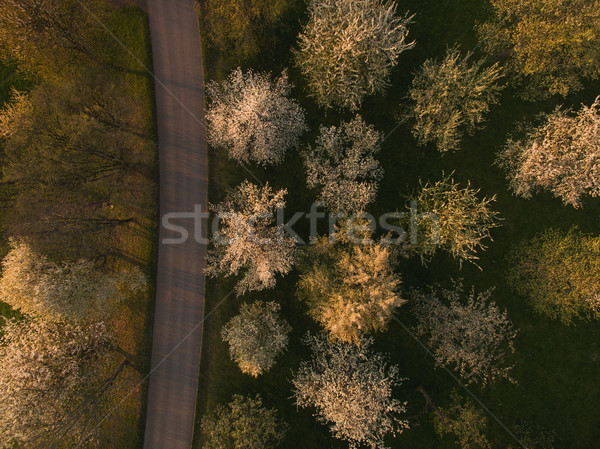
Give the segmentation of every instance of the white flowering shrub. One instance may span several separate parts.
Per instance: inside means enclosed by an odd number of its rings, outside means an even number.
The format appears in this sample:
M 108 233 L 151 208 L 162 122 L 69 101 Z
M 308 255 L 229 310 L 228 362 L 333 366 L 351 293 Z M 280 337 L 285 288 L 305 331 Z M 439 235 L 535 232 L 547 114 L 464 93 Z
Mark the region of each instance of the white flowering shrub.
M 586 195 L 597 198 L 600 194 L 600 96 L 590 107 L 584 106 L 575 114 L 559 109 L 548 115 L 545 123 L 538 127 L 530 130 L 523 140 L 509 140 L 499 158 L 498 163 L 506 169 L 510 186 L 516 195 L 529 199 L 536 191 L 547 190 L 565 203 L 576 208 L 581 207 L 581 198 Z
M 417 335 L 424 338 L 429 348 L 434 354 L 438 366 L 448 367 L 456 370 L 464 381 L 468 383 L 480 382 L 485 385 L 499 378 L 510 379 L 509 372 L 512 367 L 506 364 L 507 353 L 514 352 L 514 341 L 516 334 L 506 312 L 502 312 L 494 302 L 490 300 L 492 290 L 476 294 L 473 288 L 463 300 L 464 291 L 461 283 L 455 283 L 453 289 L 431 288 L 427 291 L 414 291 L 412 297 L 413 311 L 417 320 L 415 331 Z
M 423 261 L 427 260 L 439 249 L 447 251 L 462 264 L 463 260 L 475 263 L 478 258 L 477 251 L 485 249 L 483 241 L 491 238 L 490 230 L 498 226 L 499 215 L 488 206 L 495 201 L 495 197 L 478 199 L 479 190 L 472 189 L 469 183 L 464 189 L 450 177 L 446 177 L 435 183 L 422 183 L 419 192 L 412 199 L 417 208 L 417 214 L 410 219 L 415 221 L 410 225 L 417 230 L 416 242 L 407 242 L 405 246 L 408 251 L 419 253 Z
M 310 91 L 320 105 L 326 107 L 348 108 L 355 111 L 359 108 L 365 96 L 382 92 L 389 86 L 389 77 L 400 53 L 411 48 L 415 45 L 406 41 L 408 30 L 407 26 L 411 20 L 410 16 L 399 17 L 395 15 L 396 4 L 379 0 L 310 0 L 308 6 L 310 19 L 299 36 L 299 49 L 296 53 L 297 64 L 306 78 Z
M 146 288 L 147 280 L 139 268 L 110 274 L 102 273 L 92 261 L 82 259 L 76 262 L 56 263 L 36 252 L 28 244 L 12 240 L 13 247 L 2 262 L 2 275 L 0 279 L 0 300 L 27 315 L 55 321 L 65 320 L 82 321 L 92 318 L 100 318 L 110 311 L 110 306 Z
M 232 318 L 221 330 L 222 340 L 228 343 L 231 358 L 236 362 L 242 372 L 257 377 L 270 369 L 274 365 L 276 357 L 288 347 L 288 337 L 291 327 L 279 314 L 281 306 L 274 302 L 263 302 L 257 301 L 250 304 L 242 304 L 239 314 Z
M 205 416 L 202 420 L 201 426 L 202 430 L 202 448 L 207 449 L 272 449 L 278 446 L 284 439 L 288 426 L 280 421 L 275 410 L 264 407 L 259 396 L 254 398 L 234 395 L 230 403 L 219 406 L 213 415 Z
M 304 112 L 297 102 L 289 97 L 292 87 L 284 70 L 280 78 L 272 80 L 269 74 L 249 72 L 245 73 L 238 67 L 231 74 L 227 80 L 221 83 L 212 82 L 207 85 L 207 94 L 210 102 L 206 115 L 209 143 L 214 146 L 226 148 L 231 158 L 241 163 L 256 163 L 264 166 L 280 164 L 283 160 L 287 151 L 299 145 L 301 135 L 306 129 Z
M 3 327 L 0 348 L 0 448 L 23 447 L 78 447 L 94 434 L 96 422 L 104 416 L 106 395 L 126 364 L 120 363 L 111 347 L 110 338 L 103 324 L 79 326 L 42 320 L 8 321 Z
M 342 122 L 339 126 L 321 127 L 315 146 L 303 154 L 307 175 L 307 187 L 319 190 L 319 200 L 325 203 L 332 212 L 354 212 L 361 211 L 375 199 L 379 182 L 383 176 L 383 170 L 378 161 L 374 157 L 380 150 L 381 133 L 377 132 L 372 125 L 367 125 L 358 114 L 351 122 Z
M 284 235 L 283 224 L 278 225 L 274 224 L 276 210 L 285 206 L 284 195 L 288 192 L 284 189 L 274 192 L 268 184 L 262 188 L 245 180 L 241 185 L 229 191 L 224 202 L 210 207 L 221 220 L 221 227 L 217 235 L 212 238 L 212 245 L 207 254 L 206 274 L 210 276 L 227 275 L 241 276 L 236 285 L 236 292 L 240 295 L 251 290 L 261 290 L 275 286 L 277 274 L 284 275 L 290 271 L 294 262 L 296 241 L 291 237 Z
M 413 80 L 409 93 L 412 109 L 409 114 L 415 121 L 412 131 L 419 144 L 424 145 L 432 141 L 440 152 L 458 150 L 464 131 L 471 135 L 480 127 L 491 104 L 497 103 L 501 87 L 497 82 L 501 75 L 501 71 L 497 63 L 484 69 L 484 60 L 470 63 L 471 51 L 463 57 L 457 47 L 447 50 L 445 57 L 441 61 L 430 59 L 425 61 Z
M 306 340 L 313 352 L 312 360 L 302 362 L 298 372 L 293 380 L 297 404 L 302 407 L 315 407 L 317 419 L 324 423 L 329 423 L 332 434 L 337 438 L 347 441 L 351 448 L 365 446 L 375 449 L 385 449 L 384 438 L 388 435 L 397 435 L 408 427 L 408 423 L 400 418 L 405 411 L 405 404 L 392 397 L 392 389 L 402 382 L 396 365 L 389 365 L 385 357 L 371 350 L 372 339 L 363 339 L 360 346 L 330 341 L 324 335 L 316 336 L 308 335 Z

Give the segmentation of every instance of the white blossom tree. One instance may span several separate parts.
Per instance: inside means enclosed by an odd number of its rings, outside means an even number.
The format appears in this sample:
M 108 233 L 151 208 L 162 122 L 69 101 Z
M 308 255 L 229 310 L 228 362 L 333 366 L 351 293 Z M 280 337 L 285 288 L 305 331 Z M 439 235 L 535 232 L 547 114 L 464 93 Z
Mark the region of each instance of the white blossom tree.
M 123 360 L 113 348 L 110 336 L 102 323 L 80 326 L 41 320 L 8 321 L 3 327 L 0 348 L 0 448 L 23 447 L 59 447 L 72 448 L 79 447 L 95 436 L 95 426 L 107 410 L 107 396 L 119 376 L 130 363 Z
M 331 424 L 330 429 L 335 437 L 349 442 L 351 449 L 363 445 L 376 449 L 385 449 L 384 437 L 389 434 L 396 435 L 408 427 L 408 423 L 400 418 L 405 411 L 405 404 L 392 397 L 392 388 L 402 383 L 397 365 L 389 365 L 385 357 L 371 350 L 372 339 L 363 339 L 360 346 L 330 341 L 324 335 L 316 336 L 308 335 L 306 341 L 314 352 L 311 361 L 303 361 L 293 381 L 297 404 L 302 407 L 315 407 L 318 419 L 322 422 Z
M 537 190 L 547 190 L 564 202 L 576 208 L 581 207 L 581 197 L 585 195 L 596 197 L 600 195 L 600 96 L 590 107 L 584 106 L 575 114 L 559 109 L 550 114 L 542 125 L 529 131 L 523 140 L 509 140 L 499 158 L 498 163 L 506 169 L 511 188 L 519 196 L 530 198 Z
M 288 426 L 280 421 L 275 410 L 264 407 L 259 395 L 254 398 L 234 395 L 231 402 L 224 406 L 219 406 L 213 415 L 205 416 L 202 420 L 202 447 L 206 449 L 272 449 L 279 445 L 284 439 Z
M 413 47 L 414 43 L 407 43 L 408 25 L 412 18 L 407 15 L 400 17 L 395 16 L 396 4 L 379 0 L 311 0 L 308 5 L 309 11 L 309 20 L 299 37 L 299 49 L 296 53 L 297 64 L 306 78 L 311 92 L 321 106 L 345 108 L 357 111 L 365 96 L 382 92 L 388 87 L 391 70 L 396 65 L 399 54 Z
M 75 262 L 56 263 L 33 250 L 28 244 L 12 240 L 13 247 L 2 261 L 2 276 L 0 280 L 0 300 L 27 315 L 54 321 L 66 320 L 75 321 L 83 321 L 94 318 L 99 319 L 107 313 L 112 305 L 145 288 L 147 280 L 138 268 L 113 274 L 102 273 L 92 261 L 82 259 Z
M 400 277 L 394 273 L 395 257 L 390 246 L 381 243 L 361 244 L 351 244 L 342 232 L 338 232 L 335 238 L 341 242 L 335 244 L 325 237 L 318 238 L 314 244 L 307 248 L 306 258 L 308 262 L 299 280 L 297 294 L 300 299 L 308 304 L 310 316 L 328 331 L 330 338 L 348 343 L 360 344 L 361 339 L 366 333 L 385 330 L 395 310 L 406 302 L 399 297 Z
M 435 356 L 437 366 L 454 368 L 467 383 L 480 382 L 484 384 L 490 383 L 499 378 L 510 379 L 509 372 L 512 367 L 506 364 L 507 352 L 514 352 L 514 341 L 516 334 L 506 312 L 502 312 L 494 302 L 490 300 L 492 290 L 476 294 L 473 288 L 466 296 L 466 302 L 463 298 L 464 291 L 461 283 L 455 283 L 453 289 L 431 288 L 427 291 L 414 291 L 412 296 L 413 302 L 413 311 L 417 319 L 416 334 L 426 339 L 429 348 Z
M 274 287 L 277 274 L 284 275 L 291 271 L 294 261 L 296 241 L 291 237 L 284 235 L 283 224 L 274 224 L 276 210 L 285 206 L 284 196 L 288 191 L 284 189 L 274 192 L 268 184 L 262 188 L 245 180 L 241 185 L 229 191 L 224 202 L 210 207 L 221 220 L 221 228 L 212 240 L 213 246 L 208 250 L 206 272 L 209 276 L 226 275 L 242 275 L 236 286 L 236 292 L 240 295 L 250 290 L 261 290 Z
M 489 207 L 496 197 L 478 199 L 479 190 L 472 189 L 469 183 L 464 189 L 449 176 L 435 183 L 422 183 L 419 191 L 412 199 L 412 203 L 415 209 L 411 210 L 411 228 L 417 232 L 411 237 L 411 241 L 406 243 L 405 248 L 410 252 L 415 252 L 421 255 L 422 260 L 426 261 L 439 249 L 447 251 L 462 264 L 463 260 L 473 262 L 478 259 L 477 251 L 485 248 L 482 240 L 491 239 L 490 230 L 498 226 L 498 214 Z
M 307 175 L 307 184 L 309 188 L 319 189 L 319 200 L 324 202 L 332 212 L 354 212 L 361 211 L 375 199 L 379 182 L 383 176 L 383 170 L 374 155 L 380 151 L 380 142 L 382 138 L 382 134 L 376 131 L 372 125 L 367 125 L 358 114 L 351 122 L 342 122 L 339 126 L 321 127 L 315 146 L 303 154 Z
M 411 111 L 407 114 L 416 120 L 412 131 L 419 144 L 423 145 L 433 141 L 440 152 L 458 150 L 464 131 L 471 135 L 480 127 L 491 104 L 497 103 L 501 86 L 497 83 L 502 73 L 497 63 L 484 69 L 484 60 L 470 63 L 471 51 L 462 57 L 458 47 L 447 49 L 445 57 L 441 60 L 429 59 L 425 61 L 413 80 L 408 96 L 411 102 Z
M 289 97 L 292 87 L 284 70 L 280 78 L 272 80 L 269 74 L 248 72 L 244 73 L 238 67 L 231 74 L 227 80 L 221 83 L 212 82 L 207 85 L 207 93 L 210 103 L 206 116 L 209 140 L 212 146 L 227 148 L 230 157 L 241 163 L 257 163 L 264 166 L 278 164 L 283 160 L 287 151 L 299 145 L 301 135 L 306 129 L 304 112 L 297 102 Z
M 241 372 L 257 377 L 270 369 L 274 365 L 276 357 L 288 347 L 288 337 L 291 327 L 279 314 L 281 306 L 274 302 L 263 302 L 257 301 L 250 304 L 242 304 L 239 314 L 232 318 L 221 330 L 222 339 L 229 344 L 230 357 L 238 364 Z

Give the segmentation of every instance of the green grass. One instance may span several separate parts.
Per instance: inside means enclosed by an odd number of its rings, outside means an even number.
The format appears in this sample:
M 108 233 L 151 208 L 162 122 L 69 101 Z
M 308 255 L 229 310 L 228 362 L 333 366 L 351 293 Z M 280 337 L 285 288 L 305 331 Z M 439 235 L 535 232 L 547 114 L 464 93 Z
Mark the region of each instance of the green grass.
M 158 232 L 158 189 L 156 185 L 146 191 L 150 197 L 138 198 L 140 204 L 133 206 L 136 211 L 136 221 L 131 226 L 119 229 L 115 238 L 124 258 L 115 262 L 115 269 L 127 267 L 131 263 L 140 267 L 147 274 L 149 289 L 128 302 L 112 325 L 122 347 L 136 356 L 143 368 L 142 374 L 130 370 L 128 376 L 120 383 L 114 396 L 115 411 L 104 427 L 102 446 L 117 449 L 142 448 L 144 434 L 147 382 L 140 384 L 143 375 L 149 372 L 152 341 L 152 329 L 155 293 Z M 147 14 L 136 6 L 119 8 L 112 15 L 107 25 L 128 51 L 120 51 L 111 61 L 119 68 L 118 73 L 123 77 L 131 94 L 144 104 L 145 121 L 152 134 L 152 139 L 156 142 L 156 123 L 154 95 L 154 80 L 149 70 L 153 70 L 150 37 Z M 147 158 L 152 161 L 147 183 L 158 179 L 158 171 L 156 147 L 148 146 L 154 153 Z
M 587 200 L 582 209 L 576 210 L 547 195 L 539 195 L 530 200 L 516 198 L 508 191 L 503 172 L 494 165 L 495 155 L 519 121 L 533 118 L 539 112 L 552 110 L 559 103 L 577 107 L 582 101 L 589 105 L 600 91 L 600 83 L 595 83 L 564 101 L 557 97 L 537 104 L 519 101 L 510 87 L 505 90 L 500 105 L 493 107 L 485 129 L 465 139 L 459 152 L 442 156 L 431 147 L 417 147 L 407 124 L 400 126 L 383 144 L 379 159 L 386 170 L 377 201 L 371 211 L 376 215 L 384 211 L 405 210 L 404 196 L 417 187 L 419 179 L 439 180 L 442 174 L 453 172 L 456 180 L 463 183 L 468 180 L 486 196 L 498 195 L 494 207 L 504 219 L 480 260 L 482 271 L 469 264 L 460 269 L 454 260 L 441 253 L 426 268 L 416 259 L 401 261 L 398 271 L 406 288 L 425 286 L 437 282 L 447 286 L 452 278 L 463 278 L 466 286 L 474 285 L 479 290 L 495 287 L 494 299 L 502 307 L 519 330 L 513 375 L 518 385 L 501 382 L 487 389 L 472 388 L 473 393 L 510 429 L 520 419 L 556 431 L 558 448 L 600 448 L 600 416 L 597 410 L 600 399 L 600 324 L 596 322 L 567 327 L 534 314 L 524 298 L 513 293 L 506 282 L 506 256 L 515 245 L 550 226 L 565 230 L 576 224 L 585 232 L 598 233 L 600 222 L 600 200 Z M 348 445 L 331 438 L 326 427 L 317 423 L 309 410 L 296 409 L 293 401 L 290 380 L 300 361 L 309 355 L 299 340 L 305 331 L 318 329 L 305 315 L 304 306 L 293 297 L 298 274 L 294 273 L 279 281 L 275 290 L 249 294 L 241 298 L 232 296 L 208 318 L 205 328 L 198 408 L 199 417 L 237 393 L 249 394 L 260 393 L 267 404 L 278 409 L 291 428 L 283 447 L 301 449 L 344 448 Z M 423 2 L 414 0 L 402 2 L 398 10 L 416 13 L 410 35 L 416 42 L 416 48 L 401 55 L 388 94 L 367 99 L 361 112 L 367 121 L 386 134 L 394 128 L 414 72 L 425 59 L 442 56 L 446 48 L 458 42 L 463 50 L 476 49 L 475 23 L 486 18 L 485 2 L 480 0 Z M 256 380 L 242 374 L 229 359 L 226 345 L 219 340 L 219 329 L 236 311 L 241 302 L 256 299 L 275 300 L 281 303 L 286 317 L 294 327 L 289 349 L 270 372 Z M 434 368 L 432 359 L 399 324 L 393 322 L 386 333 L 376 335 L 376 346 L 400 366 L 401 374 L 410 379 L 396 391 L 396 397 L 408 401 L 408 416 L 416 415 L 424 408 L 424 399 L 414 389 L 422 384 L 438 406 L 448 402 L 452 388 L 461 388 L 446 371 Z M 205 40 L 206 79 L 221 79 L 236 65 L 279 72 L 287 65 L 296 88 L 293 92 L 306 110 L 311 130 L 306 137 L 306 143 L 313 141 L 320 123 L 333 124 L 351 115 L 319 111 L 312 100 L 306 96 L 303 82 L 293 65 L 289 50 L 299 29 L 298 22 L 281 37 L 273 59 L 228 62 L 226 56 L 213 51 Z M 250 167 L 258 178 L 276 187 L 288 187 L 288 210 L 307 211 L 315 196 L 306 189 L 299 156 L 292 153 L 281 166 L 265 169 Z M 222 153 L 212 150 L 210 156 L 211 179 L 210 200 L 217 203 L 225 190 L 250 177 Z M 456 447 L 449 438 L 442 440 L 434 433 L 429 415 L 412 422 L 412 428 L 388 443 L 391 447 L 416 449 Z M 233 282 L 227 278 L 208 281 L 206 312 L 210 311 L 231 289 Z M 488 432 L 494 447 L 520 447 L 501 426 L 490 417 Z M 408 305 L 399 309 L 398 318 L 409 327 L 412 322 Z M 197 428 L 196 447 L 200 446 Z

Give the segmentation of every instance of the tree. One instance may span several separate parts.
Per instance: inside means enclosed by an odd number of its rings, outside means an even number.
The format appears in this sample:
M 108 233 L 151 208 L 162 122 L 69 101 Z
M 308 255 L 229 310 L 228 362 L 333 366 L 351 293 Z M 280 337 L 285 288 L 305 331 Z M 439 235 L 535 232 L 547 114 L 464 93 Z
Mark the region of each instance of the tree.
M 476 195 L 480 192 L 471 188 L 469 182 L 465 188 L 460 188 L 458 184 L 449 176 L 433 184 L 429 182 L 421 185 L 419 193 L 412 198 L 411 223 L 411 229 L 416 229 L 416 235 L 411 236 L 411 242 L 406 244 L 406 248 L 410 251 L 419 253 L 422 259 L 426 260 L 430 257 L 440 248 L 451 253 L 459 262 L 468 261 L 473 262 L 478 259 L 476 252 L 480 249 L 486 249 L 482 242 L 486 237 L 491 239 L 490 230 L 498 226 L 498 214 L 489 208 L 489 204 L 495 201 L 495 197 L 479 199 Z M 414 209 L 418 207 L 419 213 Z
M 374 155 L 379 152 L 382 134 L 376 131 L 373 126 L 365 123 L 358 114 L 351 122 L 342 122 L 339 127 L 334 126 L 326 127 L 321 126 L 319 135 L 314 149 L 309 147 L 308 151 L 303 154 L 307 175 L 307 184 L 309 188 L 316 188 L 320 189 L 319 200 L 324 202 L 333 213 L 361 211 L 375 199 L 379 182 L 383 176 L 383 170 Z
M 259 396 L 252 398 L 238 395 L 234 395 L 232 401 L 225 406 L 219 406 L 213 416 L 204 416 L 201 426 L 202 430 L 203 448 L 208 449 L 271 449 L 277 446 L 283 441 L 288 426 L 278 420 L 276 411 L 263 407 L 262 401 Z
M 548 0 L 544 1 L 534 0 L 513 1 L 509 0 L 492 0 L 493 16 L 491 20 L 478 27 L 483 46 L 490 52 L 506 60 L 506 67 L 514 73 L 517 82 L 526 86 L 525 92 L 530 99 L 556 94 L 564 96 L 571 92 L 581 89 L 583 79 L 597 79 L 600 75 L 600 2 L 596 0 Z
M 212 146 L 227 148 L 230 157 L 241 163 L 255 162 L 264 166 L 280 163 L 288 150 L 299 145 L 301 135 L 306 129 L 303 110 L 295 100 L 289 98 L 292 86 L 288 81 L 287 72 L 283 72 L 280 78 L 272 81 L 268 74 L 255 74 L 251 71 L 244 73 L 238 68 L 231 73 L 228 80 L 222 83 L 212 82 L 208 84 L 207 89 L 210 105 L 206 115 L 209 131 L 209 139 Z
M 555 433 L 539 425 L 526 422 L 519 422 L 514 427 L 513 431 L 520 443 L 529 449 L 554 449 Z M 511 445 L 506 449 L 513 449 Z
M 391 70 L 396 65 L 399 54 L 413 47 L 415 43 L 407 43 L 408 25 L 412 18 L 406 15 L 402 18 L 395 16 L 396 4 L 377 0 L 311 0 L 308 5 L 309 13 L 309 20 L 299 38 L 299 48 L 296 54 L 296 61 L 307 81 L 308 87 L 320 106 L 346 108 L 358 110 L 365 96 L 382 92 L 388 87 Z
M 349 442 L 351 449 L 363 445 L 376 449 L 385 449 L 384 439 L 387 434 L 395 435 L 408 427 L 408 423 L 399 417 L 405 412 L 405 405 L 392 397 L 392 388 L 401 383 L 397 366 L 388 364 L 384 356 L 372 351 L 371 346 L 373 341 L 369 338 L 362 340 L 360 347 L 340 342 L 332 342 L 324 336 L 314 336 L 308 335 L 306 341 L 314 352 L 311 360 L 302 362 L 293 382 L 297 404 L 302 407 L 313 407 L 317 409 L 316 415 L 322 423 L 331 423 L 331 431 L 335 437 Z
M 588 320 L 592 318 L 600 318 L 600 237 L 584 234 L 575 227 L 565 233 L 555 229 L 550 229 L 515 248 L 510 257 L 510 266 L 508 274 L 509 282 L 518 293 L 528 297 L 535 311 L 554 319 L 559 319 L 565 324 L 570 324 L 577 320 Z
M 74 77 L 61 83 L 41 83 L 28 94 L 15 93 L 13 102 L 0 114 L 0 135 L 4 140 L 3 181 L 11 194 L 15 205 L 7 216 L 8 234 L 25 239 L 46 252 L 67 253 L 74 258 L 94 256 L 107 251 L 106 247 L 116 227 L 130 222 L 139 210 L 144 210 L 154 186 L 151 182 L 154 144 L 141 103 L 129 94 L 124 85 L 113 81 L 109 76 Z
M 466 301 L 462 300 L 463 288 L 460 283 L 455 283 L 453 289 L 431 288 L 427 291 L 414 291 L 413 296 L 414 303 L 413 309 L 417 322 L 415 329 L 416 334 L 425 338 L 436 359 L 436 365 L 444 367 L 453 367 L 467 383 L 480 382 L 486 384 L 494 381 L 498 378 L 510 379 L 509 372 L 512 367 L 506 365 L 507 352 L 514 352 L 514 341 L 516 334 L 506 312 L 502 312 L 491 299 L 492 290 L 476 294 L 473 288 L 466 297 Z
M 128 294 L 135 293 L 145 288 L 147 281 L 144 275 L 137 269 L 111 274 L 103 274 L 92 261 L 84 260 L 59 264 L 51 261 L 46 257 L 32 250 L 30 246 L 22 242 L 12 241 L 12 248 L 2 262 L 2 276 L 0 280 L 0 300 L 8 304 L 13 308 L 25 314 L 52 321 L 61 321 L 65 320 L 81 322 L 94 318 L 99 319 L 106 315 L 111 305 L 124 299 Z
M 279 28 L 280 23 L 290 8 L 290 2 L 282 0 L 233 0 L 225 2 L 214 0 L 204 0 L 196 3 L 210 42 L 223 54 L 236 55 L 238 60 L 256 56 L 260 52 L 266 50 L 269 43 L 268 36 Z
M 8 321 L 4 326 L 0 347 L 0 447 L 60 447 L 71 448 L 80 447 L 94 435 L 96 423 L 103 418 L 107 408 L 107 396 L 118 377 L 130 363 L 118 355 L 111 342 L 111 338 L 102 323 L 79 326 L 42 320 Z
M 236 291 L 239 295 L 251 290 L 261 290 L 274 287 L 277 274 L 286 275 L 291 269 L 294 261 L 295 239 L 284 235 L 283 222 L 273 226 L 275 211 L 285 206 L 284 195 L 288 192 L 285 188 L 274 193 L 268 184 L 263 187 L 259 187 L 244 180 L 242 184 L 228 192 L 225 201 L 220 204 L 211 206 L 212 210 L 220 218 L 222 226 L 217 235 L 212 239 L 213 247 L 208 250 L 206 273 L 210 276 L 243 274 L 236 286 Z
M 492 447 L 485 434 L 487 426 L 487 419 L 475 405 L 472 400 L 463 398 L 453 390 L 452 395 L 452 403 L 446 408 L 440 408 L 434 418 L 434 427 L 437 433 L 442 437 L 449 434 L 454 436 L 462 449 L 491 449 Z
M 439 61 L 431 59 L 426 60 L 413 80 L 408 96 L 411 101 L 411 111 L 408 115 L 416 119 L 412 131 L 420 146 L 434 141 L 440 153 L 458 149 L 464 130 L 471 136 L 480 127 L 491 104 L 496 104 L 502 87 L 496 83 L 501 76 L 501 71 L 497 63 L 484 69 L 484 60 L 470 63 L 471 51 L 462 58 L 458 47 L 447 49 L 444 59 Z
M 291 326 L 279 316 L 280 305 L 274 302 L 261 302 L 257 301 L 251 304 L 242 304 L 239 314 L 232 318 L 221 330 L 222 339 L 229 344 L 230 357 L 238 364 L 241 372 L 257 377 L 265 372 L 269 371 L 275 362 L 276 357 L 287 348 L 288 340 L 288 335 L 291 330 Z
M 406 302 L 399 295 L 400 277 L 394 273 L 395 257 L 390 246 L 383 243 L 366 243 L 370 236 L 365 237 L 365 244 L 351 244 L 343 231 L 335 233 L 334 237 L 340 243 L 333 243 L 325 237 L 318 238 L 314 244 L 307 248 L 305 255 L 306 263 L 297 286 L 297 296 L 308 305 L 309 315 L 326 329 L 332 339 L 348 343 L 360 344 L 362 336 L 369 332 L 375 332 L 385 330 L 395 310 Z
M 108 62 L 106 55 L 112 53 L 105 48 L 115 46 L 101 24 L 107 16 L 107 5 L 98 0 L 0 0 L 0 38 L 2 53 L 7 57 L 16 60 L 20 68 L 32 73 L 48 77 L 64 72 L 65 67 L 77 64 L 80 59 L 84 58 L 89 62 Z
M 589 107 L 583 105 L 581 110 L 574 115 L 559 108 L 545 118 L 545 122 L 540 126 L 529 130 L 524 139 L 520 140 L 509 139 L 498 160 L 498 164 L 506 169 L 511 188 L 519 196 L 530 198 L 537 190 L 546 190 L 562 200 L 564 204 L 569 204 L 576 208 L 581 207 L 581 197 L 585 195 L 596 197 L 600 195 L 600 97 Z

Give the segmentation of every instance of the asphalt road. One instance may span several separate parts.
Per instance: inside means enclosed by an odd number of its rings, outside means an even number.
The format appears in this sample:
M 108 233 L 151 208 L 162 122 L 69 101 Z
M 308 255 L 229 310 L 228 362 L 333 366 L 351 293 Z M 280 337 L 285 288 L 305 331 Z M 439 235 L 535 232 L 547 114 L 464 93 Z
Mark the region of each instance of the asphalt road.
M 188 218 L 172 222 L 187 227 L 190 239 L 178 244 L 165 244 L 164 239 L 178 238 L 179 234 L 161 226 L 159 234 L 157 289 L 152 354 L 152 368 L 149 383 L 144 449 L 191 449 L 193 435 L 203 326 L 205 280 L 204 271 L 206 246 L 195 241 L 192 220 Z M 197 15 L 193 8 L 193 0 L 148 0 L 147 4 L 153 52 L 158 126 L 160 210 L 160 216 L 171 213 L 191 213 L 198 204 L 205 210 L 207 206 L 207 151 L 204 121 L 204 96 L 201 46 Z

